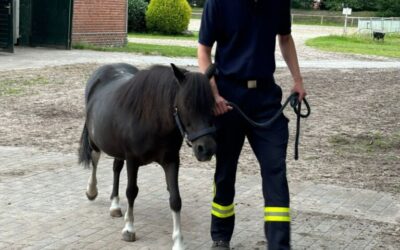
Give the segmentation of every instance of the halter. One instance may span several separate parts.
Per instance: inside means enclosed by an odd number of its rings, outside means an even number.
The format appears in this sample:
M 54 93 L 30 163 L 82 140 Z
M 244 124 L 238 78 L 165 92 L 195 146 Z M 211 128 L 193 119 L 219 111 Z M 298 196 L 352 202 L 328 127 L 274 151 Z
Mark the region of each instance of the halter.
M 207 127 L 191 133 L 189 133 L 186 131 L 184 126 L 181 120 L 179 115 L 178 108 L 175 106 L 173 115 L 174 117 L 175 122 L 182 136 L 185 140 L 188 146 L 192 148 L 192 143 L 197 139 L 203 136 L 212 134 L 216 132 L 216 128 L 213 126 Z

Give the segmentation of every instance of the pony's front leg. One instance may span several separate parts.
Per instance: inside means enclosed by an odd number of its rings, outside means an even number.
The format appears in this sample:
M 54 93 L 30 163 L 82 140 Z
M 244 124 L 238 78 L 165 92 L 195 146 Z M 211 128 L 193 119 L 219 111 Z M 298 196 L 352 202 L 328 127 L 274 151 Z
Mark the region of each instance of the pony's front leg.
M 135 162 L 131 160 L 127 160 L 127 166 L 128 182 L 126 191 L 126 195 L 128 200 L 128 208 L 125 215 L 125 226 L 122 231 L 122 235 L 124 240 L 129 242 L 137 240 L 136 239 L 135 235 L 134 220 L 133 209 L 134 201 L 137 196 L 138 192 L 137 179 L 138 167 L 139 167 Z
M 122 169 L 124 164 L 124 160 L 116 159 L 114 159 L 113 168 L 113 175 L 114 173 L 113 180 L 113 188 L 112 192 L 111 197 L 110 215 L 113 217 L 121 217 L 122 213 L 121 208 L 119 202 L 119 187 L 120 173 Z
M 93 200 L 97 197 L 98 193 L 97 186 L 97 179 L 96 175 L 98 162 L 100 157 L 100 152 L 94 151 L 94 149 L 91 153 L 92 168 L 92 172 L 89 178 L 87 188 L 86 195 L 89 200 Z
M 185 248 L 182 235 L 181 228 L 181 222 L 180 213 L 182 204 L 178 184 L 179 160 L 175 162 L 163 165 L 166 176 L 167 185 L 170 196 L 170 207 L 172 212 L 173 224 L 173 232 L 172 237 L 173 241 L 173 245 L 172 250 L 184 250 Z

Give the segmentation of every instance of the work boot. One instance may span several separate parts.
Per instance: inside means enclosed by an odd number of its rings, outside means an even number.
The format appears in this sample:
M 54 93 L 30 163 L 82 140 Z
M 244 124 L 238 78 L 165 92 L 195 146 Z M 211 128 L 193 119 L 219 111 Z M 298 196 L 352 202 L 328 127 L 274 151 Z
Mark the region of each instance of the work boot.
M 211 250 L 229 250 L 230 248 L 230 243 L 226 241 L 214 241 L 212 245 Z

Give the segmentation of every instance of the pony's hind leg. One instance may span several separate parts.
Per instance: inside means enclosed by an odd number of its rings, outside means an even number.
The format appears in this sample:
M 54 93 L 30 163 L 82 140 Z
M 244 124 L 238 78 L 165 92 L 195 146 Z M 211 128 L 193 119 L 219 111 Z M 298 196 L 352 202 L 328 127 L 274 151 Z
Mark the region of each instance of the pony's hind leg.
M 100 152 L 93 150 L 91 153 L 92 168 L 92 172 L 89 178 L 87 188 L 86 194 L 88 199 L 90 200 L 94 200 L 97 196 L 98 195 L 97 184 L 97 180 L 96 175 L 98 162 L 100 157 Z
M 121 208 L 119 202 L 119 190 L 120 174 L 124 164 L 124 160 L 116 159 L 114 159 L 113 168 L 113 188 L 111 196 L 111 200 L 110 213 L 111 217 L 122 217 L 122 213 Z
M 181 224 L 180 213 L 182 204 L 180 195 L 179 190 L 178 182 L 179 160 L 175 162 L 167 164 L 163 164 L 163 168 L 165 172 L 168 190 L 170 194 L 170 206 L 172 214 L 173 222 L 173 232 L 172 236 L 173 242 L 173 250 L 181 250 L 185 249 L 183 238 L 181 230 Z
M 137 184 L 137 176 L 139 165 L 135 163 L 137 162 L 131 160 L 127 160 L 127 168 L 128 182 L 126 191 L 126 195 L 128 200 L 128 208 L 125 214 L 125 226 L 122 231 L 122 235 L 124 240 L 127 241 L 136 241 L 135 234 L 134 222 L 133 209 L 134 201 L 137 196 L 139 190 Z

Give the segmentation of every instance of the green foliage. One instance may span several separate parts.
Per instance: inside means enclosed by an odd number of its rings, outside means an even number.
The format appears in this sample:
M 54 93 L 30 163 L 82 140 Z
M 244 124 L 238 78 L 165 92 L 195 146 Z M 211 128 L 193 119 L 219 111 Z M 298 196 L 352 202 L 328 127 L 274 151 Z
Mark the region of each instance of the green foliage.
M 191 12 L 191 8 L 187 0 L 151 0 L 146 13 L 146 24 L 148 31 L 153 32 L 158 32 L 166 34 L 178 34 L 186 31 L 190 20 Z
M 297 9 L 311 9 L 313 6 L 314 0 L 292 0 L 292 8 Z
M 364 10 L 376 10 L 377 8 L 377 1 L 375 0 L 324 0 L 323 3 L 324 8 L 331 10 L 342 10 L 344 6 L 345 7 L 348 7 L 353 9 L 353 11 Z
M 399 17 L 400 15 L 400 0 L 377 0 L 378 9 L 379 13 L 381 16 L 394 17 Z
M 128 0 L 128 30 L 131 31 L 143 32 L 146 28 L 146 24 L 145 15 L 148 4 L 145 0 Z

